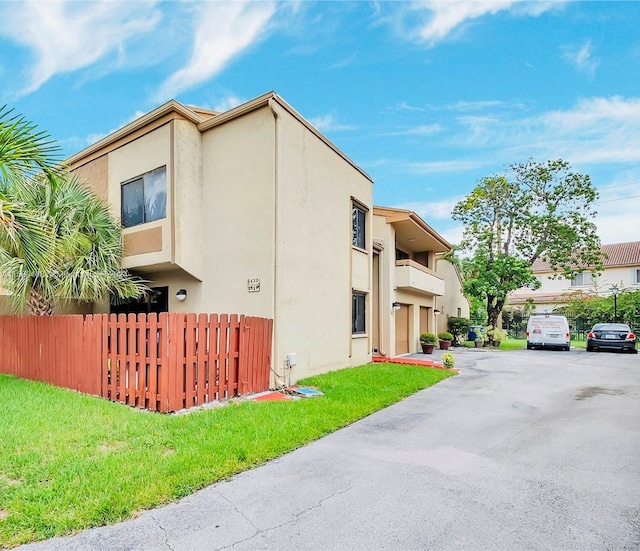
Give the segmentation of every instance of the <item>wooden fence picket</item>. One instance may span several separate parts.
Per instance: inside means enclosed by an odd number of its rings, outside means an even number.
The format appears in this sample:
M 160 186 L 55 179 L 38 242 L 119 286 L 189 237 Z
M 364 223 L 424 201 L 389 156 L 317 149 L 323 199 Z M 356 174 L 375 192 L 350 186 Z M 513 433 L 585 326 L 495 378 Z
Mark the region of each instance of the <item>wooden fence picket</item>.
M 0 372 L 40 381 L 121 402 L 132 406 L 167 412 L 268 389 L 271 354 L 272 320 L 238 315 L 161 313 L 145 315 L 104 314 L 43 317 L 27 316 L 0 316 Z

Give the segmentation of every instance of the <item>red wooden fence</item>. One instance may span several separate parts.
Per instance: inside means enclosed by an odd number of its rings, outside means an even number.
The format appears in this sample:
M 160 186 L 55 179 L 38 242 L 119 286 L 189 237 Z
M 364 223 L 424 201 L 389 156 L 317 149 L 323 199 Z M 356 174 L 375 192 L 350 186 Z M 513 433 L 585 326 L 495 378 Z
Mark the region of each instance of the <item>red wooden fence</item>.
M 163 313 L 159 314 L 36 317 L 32 316 L 0 316 L 0 372 L 40 381 L 100 396 L 134 406 L 165 412 L 169 412 L 235 396 L 269 389 L 269 379 L 272 330 L 272 320 L 235 315 Z

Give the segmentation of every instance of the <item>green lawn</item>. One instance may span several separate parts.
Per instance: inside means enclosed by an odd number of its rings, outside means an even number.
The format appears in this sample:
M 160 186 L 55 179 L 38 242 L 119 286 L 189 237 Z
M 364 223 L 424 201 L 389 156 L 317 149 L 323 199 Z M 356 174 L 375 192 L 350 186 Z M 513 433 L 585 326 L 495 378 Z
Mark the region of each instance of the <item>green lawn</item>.
M 289 402 L 241 402 L 185 415 L 165 415 L 132 409 L 126 406 L 38 383 L 0 375 L 0 443 L 0 547 L 8 547 L 126 519 L 138 511 L 162 504 L 290 451 L 451 376 L 453 372 L 393 364 L 370 364 L 361 367 L 337 371 L 302 381 L 322 390 L 326 396 Z

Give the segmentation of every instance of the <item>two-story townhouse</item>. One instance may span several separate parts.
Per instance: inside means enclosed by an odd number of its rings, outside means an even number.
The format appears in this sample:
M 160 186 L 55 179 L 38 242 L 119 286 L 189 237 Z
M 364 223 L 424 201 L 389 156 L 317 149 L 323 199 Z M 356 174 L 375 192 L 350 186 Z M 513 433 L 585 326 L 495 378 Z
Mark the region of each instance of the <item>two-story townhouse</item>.
M 468 304 L 461 293 L 459 282 L 454 272 L 449 272 L 448 266 L 437 267 L 441 254 L 451 250 L 450 244 L 413 211 L 387 207 L 374 207 L 373 214 L 373 274 L 372 297 L 373 314 L 372 341 L 374 353 L 391 357 L 408 353 L 416 353 L 419 349 L 419 337 L 421 333 L 446 330 L 446 317 L 440 314 L 444 304 L 467 304 L 466 309 L 459 312 L 466 317 L 469 313 Z M 458 313 L 457 306 L 453 312 Z
M 601 249 L 604 257 L 602 274 L 595 276 L 589 271 L 585 271 L 570 279 L 559 277 L 550 267 L 548 263 L 538 260 L 532 265 L 532 271 L 541 284 L 540 288 L 536 290 L 525 288 L 518 289 L 509 295 L 508 306 L 513 307 L 521 307 L 526 304 L 531 304 L 533 313 L 550 312 L 565 305 L 568 297 L 582 294 L 586 296 L 608 296 L 614 291 L 631 290 L 640 289 L 640 241 L 602 245 Z
M 67 159 L 69 167 L 111 204 L 114 214 L 122 219 L 125 250 L 124 267 L 148 280 L 154 294 L 143 301 L 121 305 L 95 304 L 93 312 L 225 312 L 267 317 L 274 319 L 273 358 L 274 383 L 292 382 L 304 376 L 368 362 L 371 358 L 371 299 L 373 246 L 372 179 L 279 96 L 271 92 L 221 114 L 170 101 Z

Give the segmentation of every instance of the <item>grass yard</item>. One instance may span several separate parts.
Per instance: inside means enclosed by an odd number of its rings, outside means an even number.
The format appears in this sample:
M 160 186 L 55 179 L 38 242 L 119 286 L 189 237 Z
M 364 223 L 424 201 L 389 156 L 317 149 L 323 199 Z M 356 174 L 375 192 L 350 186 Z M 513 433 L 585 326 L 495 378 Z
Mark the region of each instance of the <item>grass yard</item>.
M 342 370 L 307 379 L 300 383 L 317 387 L 325 393 L 325 397 L 286 402 L 235 402 L 220 408 L 199 411 L 186 415 L 165 415 L 143 411 L 39 383 L 0 374 L 0 443 L 0 547 L 8 547 L 126 519 L 140 511 L 187 495 L 197 489 L 263 463 L 321 437 L 451 376 L 453 372 L 398 364 L 371 364 Z

